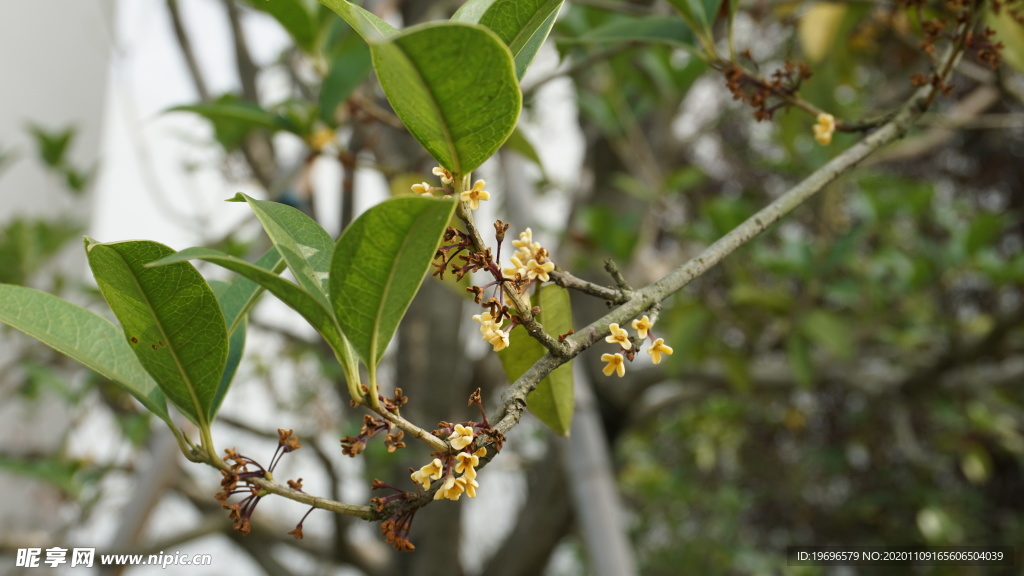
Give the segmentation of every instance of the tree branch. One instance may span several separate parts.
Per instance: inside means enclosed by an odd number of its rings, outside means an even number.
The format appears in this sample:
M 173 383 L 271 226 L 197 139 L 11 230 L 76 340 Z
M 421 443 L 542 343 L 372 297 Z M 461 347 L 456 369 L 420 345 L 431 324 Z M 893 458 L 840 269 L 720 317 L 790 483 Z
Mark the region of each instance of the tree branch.
M 696 256 L 656 282 L 635 292 L 631 298 L 620 307 L 565 339 L 567 350 L 564 357 L 548 353 L 527 370 L 505 393 L 502 404 L 491 418 L 497 430 L 504 435 L 517 424 L 526 405 L 526 397 L 546 375 L 607 335 L 609 323 L 622 324 L 681 289 L 706 272 L 730 254 L 749 242 L 844 173 L 884 146 L 902 137 L 924 112 L 939 91 L 939 87 L 927 86 L 919 89 L 886 123 L 817 170 L 801 182 L 742 223 Z M 962 45 L 948 47 L 943 59 L 944 65 L 941 69 L 948 75 L 963 49 Z

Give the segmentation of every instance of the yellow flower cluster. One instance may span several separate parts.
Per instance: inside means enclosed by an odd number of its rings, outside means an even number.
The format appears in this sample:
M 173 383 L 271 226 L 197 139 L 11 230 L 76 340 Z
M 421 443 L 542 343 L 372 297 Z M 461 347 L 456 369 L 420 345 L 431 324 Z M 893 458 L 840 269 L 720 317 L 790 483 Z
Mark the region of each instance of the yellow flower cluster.
M 489 312 L 472 316 L 474 320 L 480 322 L 481 326 L 480 328 L 483 339 L 492 345 L 494 352 L 501 351 L 509 346 L 509 333 L 501 329 L 504 320 L 499 321 L 495 321 Z
M 444 481 L 433 497 L 437 500 L 443 499 L 458 500 L 464 492 L 469 498 L 475 498 L 479 485 L 476 480 L 477 474 L 476 468 L 479 464 L 479 459 L 487 454 L 486 448 L 480 448 L 473 452 L 463 451 L 473 443 L 475 435 L 472 427 L 460 424 L 456 424 L 448 440 L 452 448 L 459 451 L 455 456 L 455 463 L 451 466 L 451 459 L 447 459 L 450 467 L 446 475 L 444 462 L 439 458 L 434 458 L 430 463 L 411 473 L 412 480 L 421 485 L 424 490 L 429 490 L 432 481 L 439 480 L 444 476 Z M 461 474 L 456 479 L 455 474 Z
M 454 468 L 454 473 L 461 473 L 460 477 L 456 478 L 450 471 L 446 477 L 444 483 L 434 496 L 435 500 L 446 498 L 452 500 L 458 500 L 464 492 L 469 498 L 475 498 L 479 485 L 476 479 L 477 473 L 475 468 L 479 463 L 479 458 L 487 454 L 486 448 L 480 448 L 471 454 L 467 452 L 461 452 L 456 455 L 457 462 Z
M 829 145 L 836 127 L 835 118 L 830 114 L 822 113 L 817 116 L 817 124 L 813 126 L 814 138 L 820 145 L 825 146 Z
M 603 354 L 600 359 L 607 364 L 602 370 L 605 375 L 609 376 L 614 373 L 619 377 L 623 377 L 625 373 L 625 356 L 621 353 Z M 609 327 L 610 335 L 605 338 L 606 342 L 619 345 L 622 350 L 628 351 L 632 349 L 632 343 L 629 339 L 628 332 L 616 323 L 611 323 Z M 660 364 L 663 355 L 669 355 L 673 354 L 673 349 L 665 344 L 663 338 L 658 338 L 653 340 L 648 350 L 654 364 Z M 646 339 L 653 324 L 647 315 L 638 320 L 633 320 L 632 325 L 641 339 Z
M 503 274 L 509 278 L 515 278 L 517 274 L 523 279 L 530 281 L 537 280 L 544 282 L 550 280 L 549 273 L 555 269 L 554 263 L 548 260 L 548 252 L 538 243 L 533 241 L 532 230 L 528 228 L 519 234 L 519 240 L 512 241 L 517 250 L 510 259 L 511 267 L 503 268 Z

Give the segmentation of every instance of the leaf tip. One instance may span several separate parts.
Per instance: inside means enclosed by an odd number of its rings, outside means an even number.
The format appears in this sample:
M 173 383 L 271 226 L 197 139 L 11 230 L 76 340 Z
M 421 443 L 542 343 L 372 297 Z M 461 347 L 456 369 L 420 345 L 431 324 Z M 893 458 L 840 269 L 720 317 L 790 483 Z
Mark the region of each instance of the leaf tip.
M 232 197 L 225 200 L 227 202 L 245 202 L 249 199 L 245 194 L 241 192 L 237 192 L 235 196 Z

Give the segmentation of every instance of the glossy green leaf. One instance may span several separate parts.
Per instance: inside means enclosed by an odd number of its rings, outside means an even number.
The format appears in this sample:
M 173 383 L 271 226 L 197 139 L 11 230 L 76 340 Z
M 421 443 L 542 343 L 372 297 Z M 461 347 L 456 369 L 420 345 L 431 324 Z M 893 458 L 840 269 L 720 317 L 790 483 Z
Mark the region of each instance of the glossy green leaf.
M 483 26 L 456 23 L 432 23 L 414 27 L 378 43 L 371 44 L 372 57 L 379 81 L 395 112 L 416 139 L 443 167 L 456 174 L 468 174 L 496 152 L 515 128 L 521 107 L 521 95 L 511 54 L 500 38 Z
M 201 427 L 206 424 L 224 371 L 228 349 L 228 342 L 223 313 L 210 287 L 194 267 L 186 261 L 163 267 L 146 267 L 149 263 L 173 253 L 169 247 L 150 241 L 133 241 L 102 244 L 87 239 L 86 250 L 90 266 L 102 293 L 121 324 L 132 349 L 141 363 L 176 407 Z
M 137 399 L 151 412 L 170 424 L 164 394 L 136 357 L 121 330 L 102 317 L 53 295 L 26 287 L 0 284 L 0 320 L 64 354 L 124 388 Z
M 569 435 L 574 409 L 574 380 L 571 361 L 555 370 L 541 381 L 527 399 L 527 404 L 530 411 L 559 435 Z M 558 335 L 566 333 L 572 329 L 572 316 L 568 291 L 556 285 L 545 285 L 534 299 L 534 304 L 541 307 L 540 320 L 548 334 Z M 530 337 L 522 327 L 516 327 L 510 335 L 510 346 L 498 354 L 509 380 L 514 381 L 547 352 L 543 345 Z
M 163 266 L 195 259 L 211 262 L 243 276 L 265 288 L 288 306 L 300 314 L 325 340 L 332 348 L 348 379 L 350 393 L 357 397 L 361 396 L 356 362 L 349 344 L 339 329 L 329 310 L 316 298 L 303 288 L 279 276 L 276 272 L 215 250 L 206 248 L 189 248 L 173 254 L 152 263 L 151 266 Z
M 509 48 L 515 60 L 517 77 L 521 79 L 549 34 L 563 2 L 562 0 L 470 0 L 461 7 L 452 18 L 452 21 L 483 25 L 496 33 Z
M 627 42 L 640 42 L 665 44 L 693 51 L 695 44 L 695 38 L 692 30 L 682 19 L 671 17 L 653 16 L 651 17 L 626 17 L 618 18 L 606 24 L 597 27 L 575 38 L 563 40 L 564 42 L 585 43 L 596 43 L 601 44 Z
M 345 230 L 336 245 L 330 275 L 330 298 L 339 324 L 355 350 L 368 366 L 376 366 L 418 289 L 428 269 L 455 207 L 455 201 L 416 197 L 400 197 L 385 201 L 367 210 Z
M 327 232 L 311 218 L 296 208 L 276 202 L 256 200 L 239 192 L 231 201 L 238 202 L 246 201 L 250 206 L 299 284 L 327 310 L 330 310 L 327 295 L 327 279 L 334 243 Z
M 311 4 L 303 0 L 245 0 L 246 4 L 273 17 L 293 39 L 296 45 L 308 54 L 314 53 L 316 48 L 317 32 L 316 13 Z
M 383 38 L 397 34 L 398 30 L 372 13 L 345 0 L 319 0 L 321 4 L 331 9 L 343 19 L 368 43 Z
M 223 311 L 229 337 L 234 333 L 244 321 L 248 313 L 265 290 L 264 287 L 244 276 L 240 276 L 231 282 L 223 294 L 218 293 L 217 295 Z M 266 252 L 253 264 L 257 267 L 266 270 L 276 275 L 283 271 L 286 264 L 275 247 Z

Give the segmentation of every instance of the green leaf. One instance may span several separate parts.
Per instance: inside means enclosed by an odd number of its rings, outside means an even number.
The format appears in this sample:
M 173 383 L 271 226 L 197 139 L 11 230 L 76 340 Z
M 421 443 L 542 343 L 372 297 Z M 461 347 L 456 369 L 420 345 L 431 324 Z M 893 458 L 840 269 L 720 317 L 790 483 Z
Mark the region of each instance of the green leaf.
M 456 174 L 468 174 L 495 153 L 515 128 L 521 107 L 521 95 L 511 54 L 500 38 L 483 26 L 454 23 L 432 23 L 415 27 L 370 46 L 379 81 L 395 112 L 418 141 L 443 167 Z
M 71 142 L 75 136 L 76 131 L 72 126 L 63 130 L 50 131 L 31 123 L 27 129 L 35 139 L 39 156 L 49 168 L 60 168 L 66 164 L 65 156 Z
M 689 24 L 695 28 L 699 28 L 710 35 L 711 31 L 711 26 L 717 13 L 722 0 L 668 0 L 681 14 Z
M 66 355 L 122 387 L 137 399 L 150 411 L 171 425 L 163 392 L 139 362 L 121 330 L 102 317 L 53 295 L 26 287 L 0 284 L 0 320 L 38 340 L 57 351 Z
M 355 350 L 369 367 L 375 367 L 378 363 L 421 283 L 428 269 L 455 207 L 455 201 L 416 197 L 400 197 L 387 200 L 367 210 L 347 228 L 337 242 L 331 267 L 329 295 L 339 324 Z
M 452 18 L 452 21 L 485 26 L 497 34 L 509 48 L 515 60 L 517 78 L 521 79 L 547 37 L 556 19 L 563 0 L 471 0 L 460 8 Z
M 834 313 L 823 310 L 813 310 L 803 318 L 802 327 L 803 332 L 809 338 L 839 358 L 847 358 L 852 355 L 854 348 L 854 340 L 850 325 Z
M 481 19 L 486 12 L 497 0 L 468 0 L 452 16 L 451 21 L 456 22 L 462 22 L 472 24 L 479 23 Z
M 208 425 L 208 416 L 215 399 L 226 361 L 228 346 L 224 317 L 212 291 L 198 271 L 186 261 L 157 269 L 145 265 L 174 252 L 169 247 L 150 241 L 132 241 L 101 244 L 86 238 L 86 250 L 90 266 L 103 295 L 119 320 L 133 350 L 141 363 L 179 410 L 202 428 Z
M 276 202 L 256 200 L 242 193 L 238 193 L 231 201 L 248 203 L 299 284 L 327 310 L 331 310 L 327 297 L 327 280 L 334 244 L 329 234 L 312 219 L 298 209 Z
M 245 0 L 246 4 L 257 10 L 267 13 L 280 23 L 285 30 L 292 38 L 297 46 L 308 54 L 312 54 L 316 51 L 317 30 L 316 13 L 312 6 L 301 0 Z
M 556 369 L 541 381 L 528 398 L 528 409 L 556 433 L 565 436 L 569 435 L 574 409 L 574 381 L 571 361 Z M 572 317 L 568 291 L 556 285 L 546 285 L 541 288 L 539 293 L 534 299 L 534 304 L 541 307 L 540 318 L 546 331 L 551 334 L 563 334 L 572 329 Z M 509 380 L 514 381 L 547 352 L 544 346 L 528 335 L 520 325 L 510 333 L 510 346 L 498 354 Z
M 277 275 L 275 267 L 271 270 L 212 249 L 204 248 L 189 248 L 153 262 L 150 266 L 162 266 L 194 259 L 202 260 L 218 265 L 243 276 L 265 288 L 288 306 L 300 314 L 325 340 L 333 350 L 346 375 L 350 392 L 355 400 L 361 397 L 362 393 L 359 387 L 358 368 L 350 345 L 340 330 L 330 310 L 303 288 Z
M 240 322 L 234 326 L 240 330 L 231 331 L 233 321 L 228 318 L 229 309 L 235 309 L 237 304 L 234 294 L 229 294 L 232 284 L 224 281 L 211 281 L 210 285 L 217 298 L 225 317 L 225 323 L 228 330 L 228 351 L 225 368 L 220 380 L 208 417 L 213 421 L 233 380 L 241 361 L 244 351 L 246 339 L 246 316 L 235 314 Z M 255 285 L 246 278 L 239 278 L 234 282 L 243 282 Z
M 594 43 L 605 44 L 615 42 L 640 42 L 665 44 L 689 50 L 695 50 L 695 39 L 692 29 L 682 20 L 672 17 L 654 16 L 650 17 L 626 17 L 618 18 L 606 24 L 597 27 L 575 38 L 560 40 L 561 42 L 580 43 Z
M 329 70 L 321 86 L 319 100 L 320 120 L 330 125 L 336 125 L 335 114 L 337 109 L 368 76 L 372 68 L 372 63 L 368 46 L 355 35 L 350 33 L 348 37 L 342 40 L 331 61 Z
M 572 360 L 558 368 L 542 380 L 530 395 L 528 406 L 531 412 L 558 434 L 567 436 L 570 430 L 574 411 L 574 380 L 572 370 Z M 542 286 L 537 299 L 542 312 L 545 329 L 552 334 L 564 334 L 572 330 L 572 315 L 568 290 L 555 285 Z M 519 340 L 528 339 L 537 342 L 528 336 Z
M 807 340 L 800 334 L 795 332 L 788 335 L 786 342 L 786 349 L 788 361 L 790 367 L 797 384 L 804 389 L 808 389 L 813 386 L 814 378 L 814 367 L 810 355 L 810 350 Z
M 223 294 L 217 294 L 224 315 L 229 337 L 233 335 L 265 289 L 264 287 L 244 276 L 242 276 L 232 281 Z M 285 269 L 285 263 L 276 248 L 271 248 L 253 264 L 257 267 L 269 271 L 276 276 Z
M 321 4 L 331 9 L 343 19 L 368 43 L 397 34 L 398 30 L 372 13 L 362 8 L 344 0 L 319 0 Z
M 539 155 L 533 145 L 517 127 L 504 144 L 504 148 L 510 150 L 514 151 L 526 159 L 534 163 L 541 171 L 542 175 L 546 175 L 542 161 Z
M 210 121 L 213 127 L 217 141 L 226 149 L 230 150 L 238 147 L 248 133 L 258 129 L 266 129 L 272 132 L 290 128 L 289 124 L 284 118 L 253 103 L 243 101 L 233 94 L 225 94 L 213 102 L 199 104 L 178 106 L 168 109 L 167 112 L 189 112 L 200 115 Z

